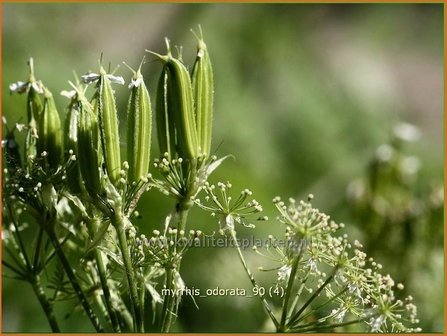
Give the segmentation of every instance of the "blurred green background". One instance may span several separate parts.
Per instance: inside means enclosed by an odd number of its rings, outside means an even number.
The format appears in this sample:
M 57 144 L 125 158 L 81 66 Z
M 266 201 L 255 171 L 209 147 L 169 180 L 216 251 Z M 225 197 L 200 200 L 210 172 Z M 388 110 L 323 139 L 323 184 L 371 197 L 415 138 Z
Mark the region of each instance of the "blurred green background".
M 2 110 L 10 125 L 25 118 L 25 97 L 8 94 L 9 83 L 27 79 L 26 61 L 31 55 L 35 60 L 36 74 L 55 94 L 60 113 L 64 116 L 67 100 L 56 93 L 69 88 L 67 81 L 73 79 L 72 70 L 82 75 L 89 70 L 97 71 L 100 54 L 114 66 L 124 61 L 136 68 L 147 49 L 164 53 L 164 36 L 170 37 L 172 44 L 183 45 L 184 62 L 191 64 L 195 55 L 195 40 L 189 29 L 201 24 L 214 66 L 215 88 L 215 109 L 213 143 L 217 155 L 234 154 L 235 160 L 227 160 L 210 180 L 215 181 L 231 181 L 237 194 L 241 188 L 251 188 L 271 219 L 276 218 L 270 200 L 275 196 L 305 198 L 309 192 L 315 194 L 315 205 L 346 225 L 353 237 L 366 240 L 368 233 L 368 216 L 359 216 L 346 196 L 347 187 L 355 179 L 368 179 L 368 168 L 378 145 L 389 142 L 394 124 L 403 121 L 416 125 L 423 133 L 420 141 L 406 145 L 401 151 L 420 158 L 421 167 L 411 186 L 404 191 L 407 198 L 424 199 L 438 186 L 443 197 L 443 6 L 439 4 L 360 4 L 354 5 L 250 4 L 16 4 L 3 4 Z M 444 306 L 443 209 L 438 203 L 437 214 L 418 220 L 415 225 L 423 226 L 410 241 L 398 239 L 399 248 L 407 251 L 407 262 L 395 257 L 385 238 L 374 246 L 367 246 L 384 265 L 384 271 L 407 283 L 406 290 L 414 296 L 424 331 L 444 331 Z M 184 299 L 176 329 L 185 332 L 243 332 L 268 330 L 260 302 L 256 299 L 236 297 L 197 299 L 198 310 L 190 298 Z M 186 285 L 202 288 L 251 288 L 233 249 L 196 249 L 189 252 L 182 267 Z M 47 323 L 27 284 L 3 279 L 3 331 L 48 331 Z M 140 202 L 139 211 L 143 216 L 135 222 L 144 233 L 161 226 L 174 203 L 152 190 Z M 211 233 L 217 226 L 208 215 L 194 208 L 189 226 Z M 161 67 L 150 55 L 144 69 L 146 81 L 153 98 Z M 255 230 L 241 229 L 241 235 L 264 237 L 271 233 L 280 233 L 283 229 L 274 220 L 268 223 L 260 223 Z M 75 313 L 64 322 L 63 330 L 78 331 L 90 330 Z M 116 87 L 124 135 L 127 87 Z M 265 262 L 248 250 L 246 256 L 254 270 Z M 275 278 L 255 272 L 267 284 L 271 284 Z M 117 72 L 128 80 L 132 74 L 123 67 Z M 62 318 L 67 309 L 63 304 L 58 304 Z

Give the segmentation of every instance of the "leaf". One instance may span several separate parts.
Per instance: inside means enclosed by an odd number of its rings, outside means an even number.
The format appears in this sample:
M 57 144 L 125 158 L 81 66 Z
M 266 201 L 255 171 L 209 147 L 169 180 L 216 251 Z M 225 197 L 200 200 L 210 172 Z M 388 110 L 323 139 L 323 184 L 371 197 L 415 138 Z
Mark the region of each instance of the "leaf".
M 223 161 L 230 157 L 235 157 L 232 155 L 227 155 L 211 163 L 206 167 L 205 176 L 207 178 L 215 170 L 221 165 Z
M 101 224 L 98 230 L 92 240 L 92 241 L 87 248 L 85 254 L 87 255 L 95 249 L 101 241 L 108 229 L 111 223 L 110 220 L 108 220 L 106 221 L 101 223 Z

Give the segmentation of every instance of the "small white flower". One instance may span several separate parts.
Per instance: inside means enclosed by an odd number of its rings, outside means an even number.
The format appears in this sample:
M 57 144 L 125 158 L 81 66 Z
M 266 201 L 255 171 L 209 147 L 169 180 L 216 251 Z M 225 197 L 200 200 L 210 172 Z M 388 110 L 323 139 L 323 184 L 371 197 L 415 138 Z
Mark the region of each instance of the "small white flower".
M 9 85 L 9 88 L 10 92 L 14 92 L 21 93 L 26 92 L 28 88 L 28 83 L 20 81 L 14 83 Z
M 393 132 L 396 137 L 404 141 L 413 142 L 418 141 L 421 135 L 421 131 L 415 126 L 411 124 L 407 123 L 398 123 L 394 128 Z
M 63 96 L 69 99 L 71 99 L 76 95 L 76 91 L 74 90 L 66 91 L 68 90 L 63 90 L 59 93 Z
M 100 75 L 99 74 L 90 72 L 91 73 L 89 73 L 85 75 L 81 76 L 82 81 L 87 84 L 97 81 L 100 77 Z
M 130 89 L 139 87 L 143 81 L 144 80 L 140 77 L 136 79 L 131 79 L 131 82 L 128 87 Z
M 287 265 L 283 265 L 278 271 L 277 276 L 278 274 L 278 281 L 285 281 L 289 279 L 291 272 L 291 267 Z
M 379 146 L 376 152 L 376 155 L 379 160 L 383 162 L 385 162 L 390 161 L 394 154 L 394 149 L 390 146 L 386 144 L 382 144 L 384 145 Z
M 125 83 L 124 78 L 120 76 L 116 76 L 109 74 L 105 76 L 113 83 L 120 84 L 120 85 L 124 85 Z
M 380 331 L 381 328 L 385 321 L 386 317 L 384 315 L 380 315 L 376 318 L 372 318 L 371 321 L 370 326 L 371 324 L 371 332 L 374 333 Z
M 43 94 L 43 90 L 42 85 L 38 82 L 32 81 L 34 82 L 25 82 L 19 81 L 9 85 L 9 89 L 11 93 L 16 92 L 20 94 L 23 93 L 28 92 L 31 87 L 39 94 Z

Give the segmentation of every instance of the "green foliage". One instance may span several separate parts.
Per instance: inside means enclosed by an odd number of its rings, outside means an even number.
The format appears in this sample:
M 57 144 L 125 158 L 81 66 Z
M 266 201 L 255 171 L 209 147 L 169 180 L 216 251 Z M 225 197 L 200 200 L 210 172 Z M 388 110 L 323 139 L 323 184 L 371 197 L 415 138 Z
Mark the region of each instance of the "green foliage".
M 375 127 L 393 122 L 401 117 L 388 113 L 391 105 L 401 112 L 414 109 L 401 101 L 388 101 L 368 92 L 376 92 L 365 84 L 354 91 L 351 83 L 374 83 L 367 70 L 360 81 L 349 68 L 329 60 L 340 60 L 339 48 L 331 47 L 333 58 L 323 56 L 314 40 L 325 38 L 307 29 L 322 12 L 309 6 L 257 6 L 175 6 L 174 16 L 180 28 L 199 15 L 207 31 L 213 58 L 216 89 L 213 144 L 205 159 L 199 157 L 208 131 L 201 132 L 197 109 L 194 113 L 198 142 L 197 155 L 191 156 L 175 130 L 184 124 L 180 118 L 160 132 L 158 105 L 156 111 L 158 132 L 173 145 L 162 145 L 153 175 L 147 175 L 146 158 L 138 168 L 127 152 L 128 162 L 121 162 L 126 152 L 117 146 L 118 138 L 125 139 L 117 127 L 111 127 L 108 139 L 115 139 L 113 149 L 107 148 L 106 132 L 97 132 L 103 143 L 91 139 L 78 149 L 65 144 L 64 159 L 49 171 L 41 170 L 48 158 L 37 149 L 38 119 L 30 117 L 43 107 L 42 85 L 32 75 L 26 85 L 15 85 L 28 92 L 28 118 L 24 124 L 15 124 L 24 113 L 23 102 L 14 96 L 4 99 L 5 114 L 13 127 L 5 132 L 4 155 L 9 168 L 4 177 L 4 192 L 28 205 L 12 211 L 22 230 L 8 236 L 37 243 L 27 248 L 28 259 L 33 259 L 38 246 L 45 246 L 37 260 L 48 260 L 47 270 L 51 280 L 28 278 L 42 306 L 41 285 L 63 330 L 92 331 L 87 319 L 78 313 L 89 309 L 77 303 L 85 296 L 94 313 L 87 315 L 96 327 L 95 316 L 99 317 L 100 325 L 110 331 L 140 330 L 143 322 L 148 330 L 159 330 L 162 326 L 150 323 L 153 317 L 168 329 L 175 319 L 175 310 L 179 307 L 178 331 L 273 330 L 274 325 L 266 323 L 260 307 L 264 306 L 278 327 L 284 314 L 284 329 L 341 331 L 366 330 L 375 324 L 350 305 L 345 317 L 361 317 L 364 329 L 357 329 L 361 323 L 334 329 L 340 316 L 349 301 L 347 295 L 337 296 L 336 289 L 342 290 L 350 283 L 341 278 L 329 282 L 295 322 L 292 318 L 326 279 L 316 272 L 308 276 L 316 281 L 307 286 L 299 302 L 262 298 L 263 305 L 234 297 L 198 299 L 199 312 L 190 298 L 177 296 L 164 301 L 160 291 L 163 285 L 181 290 L 198 283 L 205 289 L 215 284 L 243 287 L 231 250 L 194 248 L 180 249 L 158 246 L 161 240 L 175 243 L 185 237 L 193 241 L 212 234 L 205 215 L 200 214 L 199 209 L 212 210 L 230 239 L 245 237 L 253 231 L 236 223 L 248 225 L 264 215 L 249 212 L 260 204 L 226 195 L 205 182 L 213 170 L 217 179 L 226 181 L 229 176 L 238 189 L 249 184 L 263 204 L 272 194 L 298 191 L 305 194 L 312 188 L 323 208 L 333 208 L 334 217 L 346 219 L 348 233 L 362 241 L 368 254 L 384 262 L 384 268 L 406 284 L 402 294 L 414 293 L 424 331 L 441 329 L 442 304 L 432 302 L 443 280 L 429 297 L 424 286 L 439 275 L 440 243 L 442 239 L 442 191 L 439 187 L 440 172 L 435 135 L 431 140 L 433 151 L 424 151 L 428 138 L 414 148 L 424 165 L 416 181 L 400 180 L 397 161 L 393 161 L 380 178 L 378 192 L 359 202 L 338 204 L 348 180 L 361 175 L 362 162 L 386 135 L 387 127 Z M 357 8 L 341 16 L 358 29 L 350 38 L 373 42 L 362 46 L 373 55 L 384 45 L 400 45 L 401 32 L 387 33 L 388 27 L 406 22 L 411 12 L 392 5 L 389 17 L 372 5 L 367 11 Z M 63 44 L 69 51 L 76 44 L 76 50 L 49 64 L 37 47 L 40 74 L 44 74 L 49 88 L 62 87 L 63 76 L 48 77 L 48 66 L 57 74 L 70 68 L 85 69 L 88 44 L 79 49 L 79 43 Z M 286 279 L 278 279 L 276 272 L 251 274 L 249 265 L 260 260 L 239 250 L 238 255 L 255 284 L 286 284 Z M 437 55 L 437 34 L 406 34 L 404 45 L 414 48 L 413 36 L 418 36 L 427 53 Z M 110 115 L 124 127 L 125 95 L 118 87 L 111 97 L 116 97 L 116 111 Z M 91 147 L 98 157 L 97 168 L 84 164 L 83 184 L 70 183 L 79 180 L 78 165 Z M 419 26 L 424 32 L 436 30 L 435 10 L 414 16 L 427 23 Z M 256 233 L 264 237 L 271 233 L 280 238 L 283 227 L 269 225 L 269 221 L 258 224 Z M 150 141 L 146 132 L 140 149 L 127 140 L 129 150 L 157 157 L 157 147 L 149 152 Z M 56 252 L 60 244 L 80 287 L 76 289 Z M 158 67 L 151 65 L 143 68 L 149 91 L 154 91 Z M 222 160 L 211 156 L 216 151 L 234 153 L 238 161 L 229 160 L 215 171 Z M 230 307 L 242 318 L 228 324 L 219 317 Z M 7 69 L 22 69 L 10 58 L 6 49 L 5 80 L 13 80 Z M 375 309 L 370 315 L 381 328 L 393 326 Z M 33 10 L 33 18 L 66 11 L 48 5 L 48 11 Z M 87 192 L 85 174 L 97 175 L 94 192 Z M 195 66 L 190 68 L 192 96 L 197 102 L 199 89 L 194 80 Z M 161 92 L 167 88 L 163 75 L 157 99 L 166 109 L 168 100 Z M 217 23 L 223 12 L 233 18 L 224 29 L 219 29 Z M 135 7 L 122 6 L 117 21 L 124 12 L 136 22 Z M 175 200 L 174 210 L 169 210 L 170 201 L 153 191 L 146 192 L 152 186 Z M 66 312 L 79 317 L 83 324 L 61 319 Z M 291 254 L 289 260 L 279 260 L 275 267 L 287 266 L 295 260 Z M 107 152 L 120 154 L 120 159 L 107 163 Z M 373 165 L 365 175 L 365 181 L 381 168 Z M 172 26 L 169 34 L 182 38 L 183 32 Z M 332 304 L 319 309 L 325 294 Z M 322 260 L 320 272 L 330 274 L 330 269 Z M 374 205 L 384 198 L 389 210 Z M 98 110 L 100 102 L 93 98 L 91 110 Z M 399 251 L 400 258 L 389 258 L 389 251 Z M 217 264 L 221 266 L 208 272 L 197 271 Z M 127 139 L 137 139 L 137 132 L 131 134 L 127 129 Z M 300 279 L 296 278 L 289 291 L 295 291 Z M 423 263 L 423 255 L 430 255 L 433 262 Z M 7 289 L 21 287 L 6 280 Z M 61 99 L 55 94 L 55 102 L 61 112 Z M 47 317 L 54 331 L 55 327 L 47 308 Z M 339 22 L 336 31 L 348 31 Z M 256 314 L 247 315 L 248 303 Z M 306 274 L 305 263 L 297 275 Z M 59 244 L 49 235 L 53 229 Z M 88 15 L 85 11 L 72 11 L 78 15 Z M 30 270 L 19 266 L 22 275 Z M 44 241 L 37 244 L 40 231 Z M 146 317 L 137 323 L 137 314 Z M 119 45 L 120 58 L 125 47 Z M 342 74 L 336 72 L 337 67 L 346 71 Z M 266 213 L 275 220 L 267 206 Z M 411 234 L 403 240 L 402 232 Z M 27 153 L 22 157 L 23 143 Z M 380 17 L 380 30 L 375 20 Z M 408 119 L 418 118 L 414 112 Z M 127 278 L 130 269 L 134 278 Z M 204 106 L 211 102 L 205 97 Z

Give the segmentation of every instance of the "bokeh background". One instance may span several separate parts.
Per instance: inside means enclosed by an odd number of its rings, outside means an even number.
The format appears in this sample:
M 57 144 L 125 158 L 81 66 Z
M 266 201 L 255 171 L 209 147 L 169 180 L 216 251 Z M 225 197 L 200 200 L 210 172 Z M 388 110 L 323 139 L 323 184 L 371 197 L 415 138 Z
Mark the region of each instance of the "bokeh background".
M 212 181 L 231 181 L 236 192 L 242 188 L 251 188 L 271 219 L 276 218 L 270 200 L 275 196 L 306 198 L 308 193 L 314 193 L 316 206 L 340 222 L 344 222 L 353 238 L 358 238 L 395 278 L 406 283 L 406 290 L 414 296 L 424 332 L 444 330 L 443 190 L 443 8 L 441 4 L 359 4 L 353 5 L 293 4 L 17 4 L 3 4 L 2 112 L 10 125 L 25 118 L 25 97 L 8 94 L 9 83 L 27 79 L 27 58 L 34 57 L 37 76 L 55 93 L 68 88 L 67 81 L 73 79 L 72 71 L 82 74 L 90 70 L 97 70 L 100 54 L 114 66 L 124 61 L 136 68 L 147 49 L 165 52 L 164 37 L 168 36 L 173 44 L 182 45 L 184 62 L 192 64 L 195 53 L 195 40 L 189 29 L 201 24 L 214 66 L 215 88 L 215 108 L 213 146 L 218 156 L 234 154 L 212 177 Z M 256 299 L 236 297 L 197 299 L 198 310 L 189 298 L 184 299 L 176 329 L 185 332 L 243 332 L 268 330 L 260 302 Z M 202 288 L 251 288 L 233 249 L 199 249 L 189 251 L 182 267 L 186 285 Z M 3 331 L 48 331 L 47 323 L 27 284 L 2 278 Z M 135 222 L 144 233 L 160 226 L 174 203 L 152 190 L 142 200 L 138 209 L 143 217 Z M 397 141 L 392 129 L 401 121 L 417 125 L 422 135 L 418 141 Z M 274 221 L 259 223 L 255 230 L 241 229 L 241 235 L 261 237 L 282 232 L 284 228 Z M 161 66 L 150 56 L 143 70 L 153 99 Z M 216 230 L 218 224 L 195 208 L 189 226 L 208 232 Z M 72 316 L 64 321 L 64 331 L 90 331 L 77 312 L 70 312 Z M 372 178 L 377 178 L 382 186 L 375 201 L 362 199 Z M 116 88 L 123 132 L 125 127 L 126 87 Z M 388 143 L 402 160 L 388 160 L 377 147 Z M 265 262 L 250 251 L 245 252 L 254 271 Z M 55 94 L 60 113 L 65 114 L 66 98 Z M 257 274 L 265 285 L 273 283 L 275 275 Z M 117 72 L 128 80 L 130 72 L 123 67 Z M 68 308 L 59 302 L 58 307 L 62 318 Z

